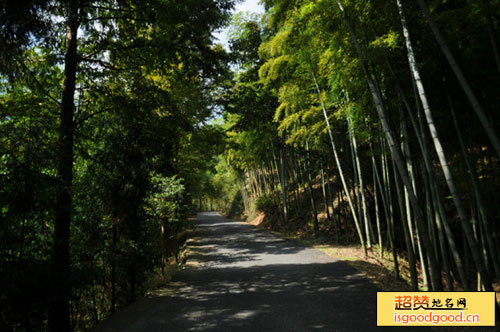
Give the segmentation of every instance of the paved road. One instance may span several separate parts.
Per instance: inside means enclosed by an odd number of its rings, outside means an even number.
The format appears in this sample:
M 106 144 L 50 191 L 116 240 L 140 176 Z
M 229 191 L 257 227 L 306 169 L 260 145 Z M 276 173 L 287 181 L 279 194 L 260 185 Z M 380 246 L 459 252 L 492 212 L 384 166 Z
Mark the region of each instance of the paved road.
M 319 251 L 305 247 L 295 242 L 278 238 L 267 232 L 246 224 L 232 221 L 213 213 L 202 213 L 198 215 L 195 236 L 189 243 L 188 267 L 176 275 L 171 286 L 159 291 L 154 295 L 136 302 L 101 324 L 95 331 L 304 331 L 370 331 L 376 328 L 376 289 L 358 272 L 350 266 Z

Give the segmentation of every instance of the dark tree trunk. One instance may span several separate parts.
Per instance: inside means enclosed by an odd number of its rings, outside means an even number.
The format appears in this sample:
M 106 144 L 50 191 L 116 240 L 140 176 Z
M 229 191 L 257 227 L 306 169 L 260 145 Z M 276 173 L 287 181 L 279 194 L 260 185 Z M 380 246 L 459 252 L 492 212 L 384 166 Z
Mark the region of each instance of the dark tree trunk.
M 284 148 L 280 148 L 280 168 L 281 170 L 280 175 L 281 187 L 283 203 L 283 212 L 284 224 L 286 225 L 288 222 L 288 213 L 287 194 L 288 196 L 287 189 L 286 164 L 285 163 Z
M 307 140 L 306 143 L 306 157 L 307 159 L 305 165 L 307 169 L 307 178 L 308 186 L 310 197 L 312 213 L 313 221 L 314 235 L 318 235 L 319 230 L 319 226 L 316 205 L 314 199 L 312 183 L 311 164 L 311 159 Z
M 72 211 L 72 189 L 73 167 L 73 134 L 74 96 L 76 80 L 77 56 L 77 32 L 79 24 L 78 13 L 78 1 L 70 1 L 67 8 L 64 80 L 62 94 L 62 104 L 60 116 L 59 161 L 58 171 L 59 185 L 56 204 L 53 251 L 53 291 L 54 297 L 49 316 L 49 326 L 52 331 L 70 331 L 70 316 L 69 299 L 71 291 L 70 272 L 70 227 Z
M 115 212 L 115 216 L 113 221 L 112 232 L 112 249 L 111 272 L 111 302 L 110 307 L 111 313 L 114 313 L 116 308 L 116 267 L 117 245 L 118 236 L 117 227 L 118 219 Z

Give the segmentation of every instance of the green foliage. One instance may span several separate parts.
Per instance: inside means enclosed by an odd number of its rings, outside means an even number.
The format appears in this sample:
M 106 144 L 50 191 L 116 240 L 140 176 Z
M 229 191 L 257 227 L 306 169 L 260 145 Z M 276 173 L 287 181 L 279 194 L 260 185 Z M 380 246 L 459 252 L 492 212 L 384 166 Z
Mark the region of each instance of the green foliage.
M 159 219 L 165 218 L 169 219 L 174 218 L 176 214 L 176 210 L 180 208 L 179 204 L 182 200 L 185 189 L 182 183 L 182 179 L 176 178 L 176 176 L 170 177 L 164 177 L 157 175 L 153 175 L 152 178 L 153 191 L 148 200 L 148 204 L 151 208 L 151 215 Z
M 336 237 L 356 232 L 350 223 L 350 216 L 356 215 L 368 225 L 374 220 L 374 192 L 378 190 L 379 218 L 382 222 L 381 231 L 384 235 L 402 232 L 402 223 L 382 225 L 385 221 L 403 220 L 407 212 L 411 214 L 420 209 L 428 213 L 427 220 L 440 216 L 455 226 L 456 212 L 449 203 L 443 211 L 423 200 L 433 198 L 425 184 L 430 180 L 422 161 L 423 157 L 431 159 L 431 165 L 437 165 L 435 156 L 425 151 L 429 135 L 409 67 L 399 13 L 395 1 L 340 1 L 345 10 L 339 10 L 338 0 L 304 1 L 265 0 L 266 13 L 260 23 L 245 15 L 235 17 L 231 52 L 238 66 L 232 87 L 228 87 L 225 94 L 224 115 L 226 133 L 225 168 L 218 168 L 212 178 L 212 192 L 222 192 L 225 200 L 241 196 L 247 217 L 255 216 L 255 207 L 267 213 L 281 212 L 281 220 L 304 220 L 317 215 L 317 176 L 324 171 L 335 177 L 333 198 L 324 193 L 324 205 L 333 200 L 335 216 L 329 216 L 324 229 L 336 228 Z M 467 178 L 456 133 L 450 121 L 450 109 L 454 109 L 464 130 L 457 134 L 466 137 L 466 152 L 480 172 L 481 192 L 488 197 L 498 186 L 485 180 L 498 174 L 496 159 L 483 129 L 470 111 L 470 105 L 437 44 L 430 28 L 417 2 L 403 1 L 418 65 L 439 133 L 453 172 L 461 181 L 459 190 L 464 200 L 470 202 L 472 214 L 477 214 L 477 195 L 471 191 Z M 491 111 L 500 105 L 498 94 L 500 66 L 498 33 L 500 26 L 497 18 L 500 7 L 494 0 L 479 1 L 428 1 L 432 14 L 464 73 L 479 97 L 479 103 Z M 392 172 L 393 162 L 380 128 L 383 117 L 397 146 L 402 152 L 421 206 L 411 206 L 403 199 L 396 201 L 394 188 L 399 172 Z M 374 98 L 367 84 L 367 79 L 374 83 L 374 95 L 379 96 L 386 114 L 375 113 Z M 439 188 L 446 186 L 441 173 L 436 169 L 430 169 Z M 492 124 L 498 132 L 499 115 L 488 111 Z M 403 246 L 403 241 L 388 238 L 395 252 Z M 490 208 L 487 214 L 491 220 L 500 215 L 500 209 Z M 355 207 L 350 211 L 344 195 L 352 195 Z M 348 182 L 342 185 L 339 180 L 340 165 Z M 229 167 L 237 177 L 231 181 L 220 181 L 230 174 Z M 334 143 L 338 152 L 338 162 L 330 152 Z M 434 243 L 436 253 L 449 243 Z M 360 203 L 360 191 L 369 197 L 365 203 Z M 359 52 L 353 41 L 353 35 L 359 43 Z M 305 208 L 306 195 L 312 206 Z M 388 168 L 382 174 L 380 164 Z M 366 217 L 361 213 L 366 203 Z M 281 201 L 273 201 L 272 197 L 281 197 Z M 494 249 L 489 257 L 497 256 Z M 376 189 L 375 173 L 379 182 Z
M 270 215 L 275 213 L 280 210 L 279 209 L 279 200 L 274 196 L 270 194 L 263 194 L 265 195 L 261 195 L 256 199 L 255 204 L 255 209 L 258 211 L 263 212 L 267 215 Z
M 206 124 L 214 111 L 215 87 L 227 78 L 226 52 L 211 45 L 212 32 L 223 25 L 233 4 L 233 0 L 211 1 L 173 1 L 152 0 L 125 2 L 77 1 L 79 27 L 77 51 L 77 62 L 73 134 L 73 175 L 70 231 L 71 317 L 73 330 L 85 330 L 148 291 L 149 281 L 182 244 L 193 199 L 202 189 L 202 179 L 215 166 L 214 158 L 220 151 L 224 135 L 219 127 Z M 0 330 L 47 330 L 47 310 L 53 303 L 52 270 L 55 213 L 64 207 L 54 205 L 60 185 L 60 127 L 61 97 L 66 59 L 64 53 L 67 4 L 62 2 L 24 1 L 17 9 L 9 3 L 1 9 L 0 41 L 4 47 L 0 54 L 0 102 L 0 271 Z
M 211 33 L 227 22 L 234 1 L 152 0 L 125 2 L 77 1 L 79 27 L 74 116 L 73 169 L 70 242 L 71 280 L 71 315 L 74 330 L 86 330 L 147 291 L 151 276 L 177 254 L 185 236 L 188 215 L 196 209 L 216 208 L 233 216 L 252 215 L 257 210 L 284 220 L 284 204 L 294 219 L 309 219 L 309 208 L 304 208 L 309 173 L 313 182 L 321 169 L 329 172 L 333 188 L 341 188 L 327 133 L 323 107 L 346 174 L 359 172 L 350 148 L 355 137 L 370 213 L 373 209 L 372 156 L 380 166 L 385 144 L 362 67 L 336 0 L 305 1 L 265 0 L 266 16 L 239 14 L 232 19 L 230 53 L 211 45 Z M 61 207 L 54 204 L 61 186 L 60 116 L 65 57 L 66 2 L 41 1 L 0 2 L 0 45 L 0 291 L 0 330 L 43 330 L 47 328 L 47 308 L 52 305 L 50 264 L 53 258 L 54 218 Z M 407 113 L 404 95 L 419 132 L 421 116 L 409 70 L 395 1 L 368 1 L 342 1 L 388 114 L 387 121 L 413 169 L 421 205 L 427 195 L 419 142 Z M 427 23 L 415 2 L 404 1 L 419 67 L 453 173 L 461 174 L 458 189 L 465 199 L 475 203 L 449 114 L 450 106 L 454 107 L 466 141 L 467 151 L 477 170 L 481 191 L 492 198 L 497 190 L 498 163 L 454 76 L 439 51 Z M 500 7 L 495 1 L 431 1 L 432 12 L 496 130 L 500 119 L 494 111 L 500 105 L 497 54 Z M 335 210 L 347 238 L 351 232 L 346 202 L 338 202 Z M 394 194 L 394 174 L 385 174 L 390 185 L 383 193 L 385 200 Z M 497 220 L 500 210 L 488 198 L 487 217 Z M 455 210 L 447 205 L 444 212 L 455 232 Z M 394 217 L 404 216 L 394 201 Z M 398 248 L 403 244 L 396 240 L 391 246 Z M 439 189 L 445 182 L 437 175 Z M 395 224 L 395 233 L 401 231 L 401 224 Z M 384 235 L 390 230 L 382 224 Z M 354 178 L 347 185 L 356 186 Z M 491 233 L 498 233 L 498 224 Z
M 395 49 L 402 46 L 402 43 L 401 38 L 398 33 L 394 31 L 391 31 L 386 34 L 375 39 L 375 40 L 371 41 L 370 45 L 375 48 Z

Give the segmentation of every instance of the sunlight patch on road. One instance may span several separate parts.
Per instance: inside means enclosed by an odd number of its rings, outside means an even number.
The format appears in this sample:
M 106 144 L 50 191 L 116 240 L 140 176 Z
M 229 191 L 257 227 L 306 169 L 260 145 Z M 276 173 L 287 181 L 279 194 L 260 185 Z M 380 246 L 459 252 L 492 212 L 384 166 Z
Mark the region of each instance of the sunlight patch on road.
M 232 315 L 231 318 L 236 319 L 245 319 L 255 315 L 258 312 L 254 310 L 243 310 L 245 311 L 241 311 Z

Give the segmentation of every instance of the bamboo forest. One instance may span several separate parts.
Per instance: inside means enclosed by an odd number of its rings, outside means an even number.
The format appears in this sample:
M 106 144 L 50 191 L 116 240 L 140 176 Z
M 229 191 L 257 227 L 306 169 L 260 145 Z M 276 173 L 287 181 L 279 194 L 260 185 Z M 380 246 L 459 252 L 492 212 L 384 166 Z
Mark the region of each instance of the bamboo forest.
M 123 324 L 103 331 L 254 331 L 329 330 L 350 331 L 375 329 L 376 291 L 500 291 L 500 108 L 500 2 L 491 0 L 259 0 L 263 14 L 245 10 L 244 0 L 0 0 L 0 331 L 86 331 L 120 319 Z M 366 326 L 335 315 L 343 299 L 357 301 L 356 292 L 372 296 Z M 348 281 L 347 274 L 361 278 L 360 284 L 339 285 L 339 294 L 326 292 L 323 282 Z M 323 265 L 300 260 L 327 248 L 334 257 Z M 308 308 L 309 297 L 319 305 L 293 313 L 284 305 L 303 301 Z M 124 323 L 139 312 L 150 312 L 148 324 Z M 268 256 L 277 257 L 274 263 L 249 265 Z M 155 320 L 151 309 L 160 305 L 164 318 Z M 245 297 L 225 298 L 238 293 L 253 294 L 245 308 Z M 345 304 L 346 315 L 356 315 L 354 307 Z M 210 312 L 196 296 L 212 302 Z M 293 329 L 282 324 L 296 318 Z M 144 305 L 150 299 L 166 304 Z M 265 253 L 256 246 L 267 241 Z M 224 297 L 213 299 L 220 287 Z M 189 262 L 200 255 L 198 266 Z M 190 316 L 186 308 L 198 308 Z

